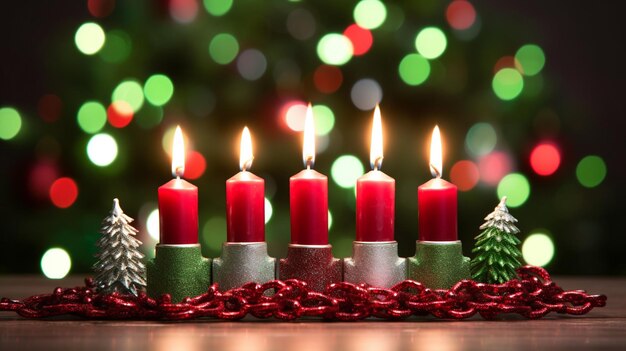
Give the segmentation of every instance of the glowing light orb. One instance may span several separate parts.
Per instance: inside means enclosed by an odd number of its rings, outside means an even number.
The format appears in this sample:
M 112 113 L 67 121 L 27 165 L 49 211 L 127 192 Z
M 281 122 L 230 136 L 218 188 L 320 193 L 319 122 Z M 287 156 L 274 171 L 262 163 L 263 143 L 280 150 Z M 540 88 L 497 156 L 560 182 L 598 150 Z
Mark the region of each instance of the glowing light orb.
M 445 35 L 442 30 L 436 27 L 426 27 L 419 32 L 415 40 L 415 46 L 419 54 L 428 59 L 433 59 L 437 58 L 443 54 L 447 46 L 447 39 Z
M 67 251 L 61 248 L 49 248 L 44 254 L 41 259 L 40 266 L 43 273 L 47 278 L 52 279 L 61 279 L 65 277 L 69 272 L 71 268 L 71 260 L 70 256 Z
M 172 97 L 174 92 L 174 86 L 170 78 L 163 74 L 156 74 L 149 77 L 146 81 L 143 88 L 145 97 L 147 101 L 153 105 L 158 106 L 162 106 L 166 104 Z
M 352 87 L 350 96 L 353 103 L 359 109 L 366 111 L 374 109 L 375 106 L 380 103 L 383 97 L 383 92 L 381 86 L 376 80 L 368 78 L 357 80 L 357 82 Z
M 118 100 L 110 104 L 106 111 L 108 120 L 111 125 L 116 128 L 123 128 L 130 124 L 134 116 L 133 109 L 126 101 Z
M 253 81 L 259 79 L 265 72 L 267 68 L 267 60 L 261 51 L 254 49 L 249 49 L 242 52 L 237 59 L 237 68 L 242 77 L 247 80 Z
M 343 155 L 336 159 L 331 166 L 331 176 L 337 185 L 343 188 L 352 188 L 356 186 L 356 180 L 364 174 L 364 166 L 358 158 L 352 155 Z
M 215 36 L 211 41 L 209 45 L 209 53 L 212 59 L 217 63 L 223 65 L 229 64 L 231 62 L 235 59 L 239 51 L 239 44 L 236 38 L 232 35 L 228 33 L 220 33 Z
M 561 157 L 560 153 L 558 149 L 555 145 L 548 143 L 544 143 L 536 146 L 532 151 L 530 157 L 530 164 L 532 168 L 538 175 L 547 176 L 551 175 L 557 170 L 559 166 L 561 161 Z
M 88 22 L 81 25 L 78 29 L 75 34 L 74 40 L 77 47 L 80 52 L 86 55 L 92 55 L 98 52 L 102 48 L 105 43 L 106 37 L 105 33 L 101 26 L 96 23 L 92 22 Z
M 509 68 L 504 68 L 496 73 L 492 81 L 492 88 L 497 97 L 506 101 L 512 100 L 519 96 L 523 89 L 524 85 L 524 81 L 522 76 L 517 69 Z
M 334 66 L 326 65 L 321 65 L 315 70 L 313 78 L 315 86 L 320 92 L 328 94 L 337 91 L 340 87 L 343 81 L 343 75 L 341 71 L 338 67 Z
M 377 0 L 360 0 L 354 8 L 353 14 L 354 20 L 360 27 L 368 29 L 375 29 L 381 26 L 384 22 L 387 16 L 387 10 L 385 4 Z
M 266 225 L 271 219 L 273 214 L 273 209 L 272 205 L 270 201 L 266 196 L 264 199 L 265 218 L 264 221 Z
M 430 62 L 420 54 L 414 53 L 405 56 L 401 61 L 399 65 L 398 70 L 400 77 L 407 85 L 416 86 L 425 82 L 429 76 L 431 71 Z
M 137 81 L 133 80 L 127 80 L 120 83 L 114 90 L 112 94 L 111 101 L 113 102 L 120 101 L 124 101 L 129 104 L 133 108 L 133 112 L 137 112 L 143 105 L 144 101 L 144 94 L 142 86 Z
M 113 30 L 108 32 L 106 38 L 106 42 L 98 54 L 105 62 L 114 63 L 118 63 L 122 62 L 128 58 L 132 50 L 132 41 L 130 37 L 126 32 L 119 30 Z
M 474 188 L 477 184 L 479 180 L 480 176 L 479 170 L 477 165 L 473 162 L 468 160 L 462 160 L 455 163 L 452 167 L 450 171 L 450 178 L 451 182 L 457 186 L 460 191 L 468 191 Z
M 330 210 L 328 210 L 328 229 L 330 230 L 332 226 L 333 222 L 333 218 L 332 214 Z
M 363 28 L 356 24 L 351 24 L 342 34 L 347 37 L 351 42 L 353 46 L 353 52 L 354 56 L 358 56 L 363 55 L 369 51 L 372 46 L 373 42 L 373 37 L 371 33 L 368 29 Z
M 77 198 L 79 193 L 78 188 L 76 182 L 72 179 L 68 177 L 57 178 L 50 186 L 49 193 L 50 199 L 54 206 L 61 208 L 67 208 L 73 205 Z
M 494 186 L 507 174 L 513 169 L 513 162 L 510 155 L 504 152 L 493 152 L 480 158 L 478 164 L 481 181 L 487 185 Z
M 231 9 L 233 4 L 233 0 L 203 0 L 203 4 L 206 11 L 210 14 L 214 16 L 223 16 Z
M 464 30 L 469 29 L 473 25 L 476 20 L 476 12 L 473 6 L 469 1 L 461 0 L 453 0 L 448 6 L 446 10 L 446 18 L 451 27 L 457 30 Z
M 592 188 L 597 186 L 601 184 L 604 180 L 606 176 L 607 172 L 607 167 L 604 161 L 600 156 L 594 155 L 590 155 L 583 158 L 578 164 L 576 168 L 576 176 L 581 185 L 588 188 Z
M 200 178 L 204 173 L 206 169 L 206 160 L 204 156 L 200 153 L 194 150 L 192 150 L 187 152 L 186 156 L 185 169 L 185 178 L 192 180 Z
M 99 132 L 103 128 L 106 123 L 107 119 L 107 113 L 105 107 L 100 103 L 96 101 L 88 101 L 83 104 L 79 109 L 77 115 L 77 122 L 80 128 L 85 132 L 89 134 L 93 134 Z
M 22 119 L 19 113 L 15 108 L 5 107 L 0 109 L 0 139 L 7 140 L 13 139 L 19 132 L 22 127 Z
M 334 126 L 335 122 L 335 117 L 333 112 L 328 106 L 322 105 L 313 105 L 313 112 L 315 119 L 315 129 L 316 135 L 325 135 L 329 134 L 332 130 Z
M 160 221 L 159 212 L 158 208 L 153 210 L 149 213 L 149 214 L 146 220 L 146 228 L 148 233 L 150 237 L 157 241 L 161 240 L 160 239 Z
M 110 134 L 103 133 L 92 136 L 87 145 L 87 153 L 88 157 L 92 163 L 98 166 L 103 167 L 110 165 L 116 158 L 118 153 L 118 146 L 116 141 Z
M 353 47 L 351 41 L 344 35 L 336 33 L 330 33 L 323 36 L 318 43 L 317 48 L 317 53 L 320 59 L 323 62 L 330 65 L 342 65 L 348 62 L 353 57 Z
M 541 72 L 545 64 L 545 56 L 543 50 L 537 45 L 532 44 L 528 44 L 523 46 L 516 52 L 515 57 L 520 66 L 520 70 L 524 75 L 529 76 L 533 76 Z
M 502 178 L 497 187 L 497 195 L 499 199 L 505 196 L 507 197 L 507 205 L 512 208 L 521 206 L 527 201 L 530 195 L 530 184 L 527 178 L 523 174 L 517 173 L 511 173 Z
M 524 240 L 522 247 L 522 255 L 527 264 L 543 267 L 547 265 L 553 259 L 555 251 L 555 247 L 551 238 L 547 235 L 543 233 L 533 233 Z
M 475 157 L 480 157 L 491 153 L 494 149 L 497 143 L 497 134 L 492 125 L 488 123 L 481 122 L 473 125 L 468 131 L 466 135 L 465 144 L 466 149 L 469 154 Z

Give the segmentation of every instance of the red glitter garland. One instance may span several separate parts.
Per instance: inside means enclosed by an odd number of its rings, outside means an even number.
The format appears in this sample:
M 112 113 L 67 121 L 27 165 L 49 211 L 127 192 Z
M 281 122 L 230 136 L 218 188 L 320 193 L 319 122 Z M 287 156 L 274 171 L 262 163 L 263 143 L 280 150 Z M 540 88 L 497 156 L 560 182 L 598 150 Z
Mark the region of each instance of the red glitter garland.
M 56 288 L 52 294 L 37 295 L 21 300 L 0 299 L 0 311 L 14 311 L 22 317 L 35 319 L 63 315 L 74 315 L 91 319 L 141 320 L 183 320 L 206 317 L 230 320 L 240 319 L 248 315 L 260 318 L 274 317 L 281 320 L 292 320 L 302 317 L 321 317 L 328 320 L 355 321 L 370 317 L 386 319 L 403 319 L 413 315 L 420 316 L 430 315 L 444 319 L 463 319 L 471 317 L 477 313 L 486 319 L 492 319 L 500 314 L 515 313 L 530 319 L 538 319 L 551 312 L 574 315 L 586 314 L 595 307 L 604 307 L 607 299 L 605 295 L 590 295 L 581 290 L 565 291 L 552 281 L 547 271 L 539 267 L 527 266 L 518 269 L 519 278 L 502 284 L 484 284 L 469 280 L 460 281 L 448 290 L 432 290 L 415 281 L 406 280 L 389 289 L 378 288 L 344 282 L 329 285 L 324 293 L 311 291 L 305 282 L 297 280 L 273 281 L 260 285 L 252 283 L 222 293 L 214 283 L 205 294 L 186 299 L 180 303 L 172 303 L 168 294 L 154 300 L 143 293 L 138 297 L 128 295 L 95 293 L 92 279 L 86 279 L 86 286 L 74 288 Z

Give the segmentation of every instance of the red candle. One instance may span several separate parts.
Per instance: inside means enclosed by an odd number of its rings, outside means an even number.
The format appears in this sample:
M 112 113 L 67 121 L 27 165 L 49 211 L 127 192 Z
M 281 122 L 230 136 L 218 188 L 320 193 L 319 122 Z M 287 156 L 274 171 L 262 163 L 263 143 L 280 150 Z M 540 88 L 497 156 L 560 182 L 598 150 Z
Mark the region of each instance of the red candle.
M 194 244 L 198 243 L 198 191 L 197 187 L 181 178 L 184 173 L 184 142 L 181 129 L 177 126 L 174 137 L 172 164 L 172 173 L 176 178 L 158 188 L 158 197 L 160 221 L 160 244 L 176 245 L 183 244 Z
M 328 218 L 327 177 L 312 169 L 315 157 L 315 137 L 313 115 L 311 105 L 309 105 L 306 114 L 304 131 L 303 158 L 306 169 L 291 177 L 290 182 L 291 243 L 305 245 L 328 245 Z
M 441 178 L 442 168 L 442 148 L 439 128 L 436 126 L 433 132 L 431 143 L 430 164 L 431 172 L 434 178 L 418 187 L 418 205 L 419 239 L 422 241 L 454 241 L 458 240 L 457 233 L 457 187 Z
M 248 171 L 252 164 L 253 157 L 250 133 L 246 126 L 242 133 L 240 152 L 240 167 L 241 171 L 226 181 L 226 187 L 227 231 L 227 242 L 265 242 L 264 181 L 263 179 Z
M 356 229 L 356 241 L 374 242 L 394 241 L 395 191 L 395 180 L 384 173 L 380 170 L 383 158 L 382 125 L 379 107 L 377 105 L 374 114 L 371 138 L 370 157 L 371 166 L 373 170 L 362 176 L 357 180 L 356 213 L 357 218 Z

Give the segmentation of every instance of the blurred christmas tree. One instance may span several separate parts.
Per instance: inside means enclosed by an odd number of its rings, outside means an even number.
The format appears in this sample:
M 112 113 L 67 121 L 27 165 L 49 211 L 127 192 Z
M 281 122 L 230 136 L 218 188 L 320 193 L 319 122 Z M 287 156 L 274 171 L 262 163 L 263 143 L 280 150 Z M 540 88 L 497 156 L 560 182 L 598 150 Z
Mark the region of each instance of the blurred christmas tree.
M 342 1 L 167 0 L 141 1 L 89 0 L 70 10 L 74 18 L 55 32 L 46 47 L 47 91 L 35 106 L 0 106 L 0 139 L 15 141 L 15 153 L 29 162 L 16 170 L 19 185 L 9 198 L 26 198 L 14 209 L 16 217 L 37 216 L 36 223 L 20 220 L 12 230 L 24 234 L 16 250 L 35 263 L 46 248 L 59 245 L 71 253 L 77 271 L 89 270 L 100 214 L 111 197 L 119 196 L 130 213 L 135 213 L 148 256 L 158 236 L 155 189 L 169 178 L 169 147 L 175 124 L 181 124 L 192 144 L 188 154 L 186 177 L 200 187 L 200 238 L 205 255 L 216 257 L 225 238 L 224 181 L 237 171 L 237 136 L 244 124 L 250 126 L 255 144 L 255 172 L 267 179 L 267 237 L 272 255 L 282 255 L 289 239 L 288 177 L 300 169 L 300 138 L 306 102 L 314 103 L 318 137 L 317 169 L 333 179 L 330 191 L 331 240 L 338 256 L 348 256 L 354 235 L 354 186 L 356 178 L 366 171 L 369 123 L 373 107 L 380 102 L 387 136 L 385 171 L 397 179 L 396 231 L 402 256 L 412 255 L 416 236 L 416 186 L 429 178 L 426 142 L 435 122 L 441 126 L 445 144 L 444 175 L 460 188 L 460 238 L 469 242 L 481 209 L 471 204 L 505 196 L 529 225 L 554 228 L 576 209 L 561 208 L 563 216 L 533 216 L 554 204 L 553 190 L 537 186 L 529 207 L 531 185 L 549 177 L 565 182 L 559 192 L 566 198 L 580 184 L 590 188 L 601 184 L 607 172 L 603 157 L 592 155 L 562 161 L 560 119 L 552 106 L 553 94 L 549 77 L 544 75 L 545 56 L 537 35 L 519 29 L 525 22 L 503 21 L 495 10 L 478 11 L 473 2 L 463 0 L 382 2 L 378 0 Z M 35 271 L 34 264 L 23 266 L 9 260 L 0 265 L 0 271 Z M 549 263 L 553 253 L 543 250 L 539 258 Z M 81 220 L 70 228 L 64 226 L 70 216 Z M 26 122 L 26 116 L 37 114 L 42 118 Z M 51 232 L 40 238 L 43 225 Z

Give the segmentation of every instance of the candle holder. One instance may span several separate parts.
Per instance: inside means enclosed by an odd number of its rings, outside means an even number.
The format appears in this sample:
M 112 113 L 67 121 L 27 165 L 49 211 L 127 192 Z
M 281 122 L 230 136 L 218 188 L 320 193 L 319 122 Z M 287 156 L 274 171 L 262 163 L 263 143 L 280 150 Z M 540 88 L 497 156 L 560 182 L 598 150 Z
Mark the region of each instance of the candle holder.
M 342 260 L 332 256 L 332 245 L 311 245 L 289 244 L 286 258 L 280 259 L 278 267 L 278 276 L 280 280 L 293 279 L 299 279 L 305 281 L 311 289 L 318 291 L 324 291 L 329 284 L 342 281 Z
M 170 294 L 173 302 L 180 302 L 186 297 L 193 297 L 205 293 L 210 285 L 211 273 L 211 260 L 202 256 L 201 251 L 200 244 L 176 245 L 157 244 L 155 258 L 147 262 L 147 292 L 150 297 L 157 298 L 164 294 Z
M 372 286 L 389 288 L 407 278 L 407 260 L 398 256 L 398 245 L 396 241 L 380 242 L 373 242 L 353 241 L 353 257 L 344 259 L 344 280 L 355 284 L 366 283 Z
M 260 284 L 275 279 L 276 264 L 276 260 L 268 255 L 267 250 L 267 244 L 264 242 L 225 242 L 222 247 L 222 253 L 220 258 L 213 259 L 213 283 L 217 283 L 221 291 L 225 291 L 234 288 L 239 287 L 249 282 L 254 282 Z
M 462 246 L 461 241 L 416 241 L 416 252 L 415 256 L 408 259 L 408 278 L 420 282 L 427 287 L 437 289 L 446 289 L 458 282 L 465 279 L 470 279 L 470 259 L 462 255 Z

